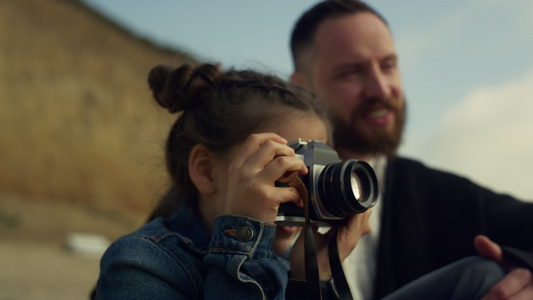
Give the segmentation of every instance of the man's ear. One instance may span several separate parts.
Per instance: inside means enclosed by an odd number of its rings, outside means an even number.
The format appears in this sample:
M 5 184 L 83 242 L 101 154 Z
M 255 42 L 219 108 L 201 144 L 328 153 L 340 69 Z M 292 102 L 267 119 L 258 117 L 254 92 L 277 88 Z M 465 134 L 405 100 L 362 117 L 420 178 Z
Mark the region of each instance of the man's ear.
M 305 87 L 306 88 L 310 88 L 309 83 L 306 76 L 303 73 L 296 71 L 291 75 L 290 80 L 291 83 L 296 85 Z
M 188 164 L 189 175 L 192 181 L 195 185 L 200 194 L 210 195 L 216 192 L 216 186 L 213 175 L 213 164 L 214 156 L 212 152 L 203 145 L 198 144 L 193 147 L 190 154 Z

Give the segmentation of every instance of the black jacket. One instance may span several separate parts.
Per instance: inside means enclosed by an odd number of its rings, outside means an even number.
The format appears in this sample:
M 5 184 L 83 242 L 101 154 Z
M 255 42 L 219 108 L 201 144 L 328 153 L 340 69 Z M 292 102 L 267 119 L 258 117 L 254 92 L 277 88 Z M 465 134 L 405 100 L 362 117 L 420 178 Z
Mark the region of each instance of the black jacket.
M 376 281 L 374 296 L 379 299 L 405 284 L 431 271 L 464 257 L 477 254 L 473 244 L 474 237 L 478 234 L 483 234 L 499 244 L 528 251 L 533 250 L 533 203 L 522 202 L 508 195 L 497 194 L 473 183 L 465 178 L 429 168 L 415 161 L 402 158 L 390 159 L 387 166 L 382 208 L 381 228 Z M 532 257 L 521 257 L 526 261 Z

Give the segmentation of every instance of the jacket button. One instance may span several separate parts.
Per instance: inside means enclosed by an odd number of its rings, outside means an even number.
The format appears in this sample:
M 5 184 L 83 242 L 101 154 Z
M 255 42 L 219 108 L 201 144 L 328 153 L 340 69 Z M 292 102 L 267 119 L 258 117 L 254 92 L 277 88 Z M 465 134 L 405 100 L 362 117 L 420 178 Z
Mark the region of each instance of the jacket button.
M 245 226 L 247 225 L 240 227 L 237 232 L 236 235 L 237 240 L 238 240 L 242 242 L 247 242 L 251 240 L 253 236 L 253 229 L 249 226 Z

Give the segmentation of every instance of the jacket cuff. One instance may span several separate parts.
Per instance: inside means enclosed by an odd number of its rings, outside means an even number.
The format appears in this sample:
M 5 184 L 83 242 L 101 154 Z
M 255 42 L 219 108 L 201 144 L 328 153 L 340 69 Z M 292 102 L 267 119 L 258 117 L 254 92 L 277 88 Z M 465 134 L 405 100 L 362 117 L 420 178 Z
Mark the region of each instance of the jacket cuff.
M 276 225 L 272 223 L 267 223 L 248 217 L 236 215 L 223 214 L 216 217 L 214 224 L 213 235 L 210 245 L 210 252 L 215 252 L 246 255 L 251 259 L 266 258 L 273 258 L 273 248 L 276 232 Z

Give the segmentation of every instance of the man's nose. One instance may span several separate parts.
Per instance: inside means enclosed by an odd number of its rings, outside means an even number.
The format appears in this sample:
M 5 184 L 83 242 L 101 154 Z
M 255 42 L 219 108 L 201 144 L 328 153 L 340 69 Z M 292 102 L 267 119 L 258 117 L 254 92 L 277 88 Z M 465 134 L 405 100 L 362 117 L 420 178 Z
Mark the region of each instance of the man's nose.
M 390 91 L 390 87 L 387 79 L 385 75 L 379 68 L 373 68 L 367 75 L 364 93 L 366 98 L 375 98 L 380 99 L 389 97 Z

